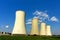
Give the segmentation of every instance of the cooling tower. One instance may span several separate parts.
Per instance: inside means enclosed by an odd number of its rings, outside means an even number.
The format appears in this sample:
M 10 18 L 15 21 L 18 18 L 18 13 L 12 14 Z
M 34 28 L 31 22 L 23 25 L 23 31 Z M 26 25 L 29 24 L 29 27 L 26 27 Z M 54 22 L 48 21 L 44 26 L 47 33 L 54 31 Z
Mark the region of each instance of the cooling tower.
M 40 30 L 40 34 L 38 35 L 46 35 L 46 24 L 42 22 L 41 25 Z
M 30 35 L 38 35 L 39 34 L 38 29 L 38 18 L 33 18 L 32 22 L 32 26 Z
M 47 25 L 46 30 L 46 35 L 48 36 L 52 36 L 50 28 L 50 25 Z
M 24 23 L 25 19 L 24 21 L 25 13 L 22 11 L 16 11 L 16 17 L 14 27 L 12 33 L 13 34 L 26 34 L 25 25 L 25 21 Z

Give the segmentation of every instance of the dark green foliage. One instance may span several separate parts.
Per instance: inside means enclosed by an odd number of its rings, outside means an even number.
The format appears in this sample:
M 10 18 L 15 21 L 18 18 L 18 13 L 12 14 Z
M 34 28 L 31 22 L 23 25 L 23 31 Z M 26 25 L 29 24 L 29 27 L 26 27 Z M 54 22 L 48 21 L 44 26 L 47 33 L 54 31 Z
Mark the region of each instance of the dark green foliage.
M 0 36 L 0 40 L 60 40 L 60 36 Z

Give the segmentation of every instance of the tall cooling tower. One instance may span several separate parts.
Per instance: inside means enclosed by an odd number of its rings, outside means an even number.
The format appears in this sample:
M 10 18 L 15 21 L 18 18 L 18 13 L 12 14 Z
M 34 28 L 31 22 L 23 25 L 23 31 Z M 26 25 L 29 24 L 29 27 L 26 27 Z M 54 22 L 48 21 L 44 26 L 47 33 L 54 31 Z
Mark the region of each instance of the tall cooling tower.
M 38 18 L 34 18 L 32 21 L 32 26 L 30 35 L 38 35 L 39 34 L 38 29 Z
M 47 25 L 46 30 L 46 35 L 48 36 L 52 36 L 51 32 L 50 25 Z
M 25 13 L 22 11 L 16 11 L 16 17 L 14 27 L 12 33 L 13 34 L 26 34 L 25 25 L 25 21 L 24 23 L 25 19 L 24 21 Z
M 41 25 L 40 30 L 40 34 L 38 35 L 46 35 L 46 24 L 42 22 Z

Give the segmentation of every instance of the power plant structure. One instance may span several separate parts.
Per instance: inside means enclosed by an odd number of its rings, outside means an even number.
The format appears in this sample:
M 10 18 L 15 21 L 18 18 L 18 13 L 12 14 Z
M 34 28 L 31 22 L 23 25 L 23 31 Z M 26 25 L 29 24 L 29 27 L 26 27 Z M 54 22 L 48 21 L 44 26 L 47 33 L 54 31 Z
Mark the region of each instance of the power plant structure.
M 38 18 L 33 18 L 32 21 L 32 26 L 30 31 L 30 35 L 43 35 L 48 36 L 52 36 L 51 29 L 50 30 L 50 25 L 46 25 L 46 23 L 42 22 L 41 22 L 40 26 L 40 30 L 38 30 Z M 15 34 L 21 34 L 26 35 L 26 31 L 25 24 L 25 13 L 26 12 L 22 11 L 18 10 L 20 11 L 16 11 L 16 17 L 14 27 L 12 32 L 13 36 Z
M 48 36 L 52 36 L 50 25 L 47 25 L 46 30 L 46 35 Z
M 46 35 L 46 23 L 42 22 L 41 24 L 40 31 L 39 35 Z
M 31 30 L 30 35 L 39 35 L 38 26 L 38 18 L 33 18 L 32 22 L 32 26 Z
M 24 19 L 25 15 L 25 12 L 23 11 L 18 10 L 20 11 L 16 11 L 16 17 L 14 27 L 12 33 L 13 34 L 25 34 L 26 35 L 25 23 L 25 17 Z

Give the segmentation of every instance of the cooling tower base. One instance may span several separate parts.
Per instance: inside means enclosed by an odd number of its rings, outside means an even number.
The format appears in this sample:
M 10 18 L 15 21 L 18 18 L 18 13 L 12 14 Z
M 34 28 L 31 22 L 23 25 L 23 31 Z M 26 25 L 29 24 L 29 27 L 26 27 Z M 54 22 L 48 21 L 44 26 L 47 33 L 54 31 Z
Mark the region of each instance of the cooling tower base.
M 39 36 L 36 34 L 32 34 L 34 35 L 30 34 L 32 36 Z
M 12 34 L 12 36 L 26 36 L 26 34 Z

